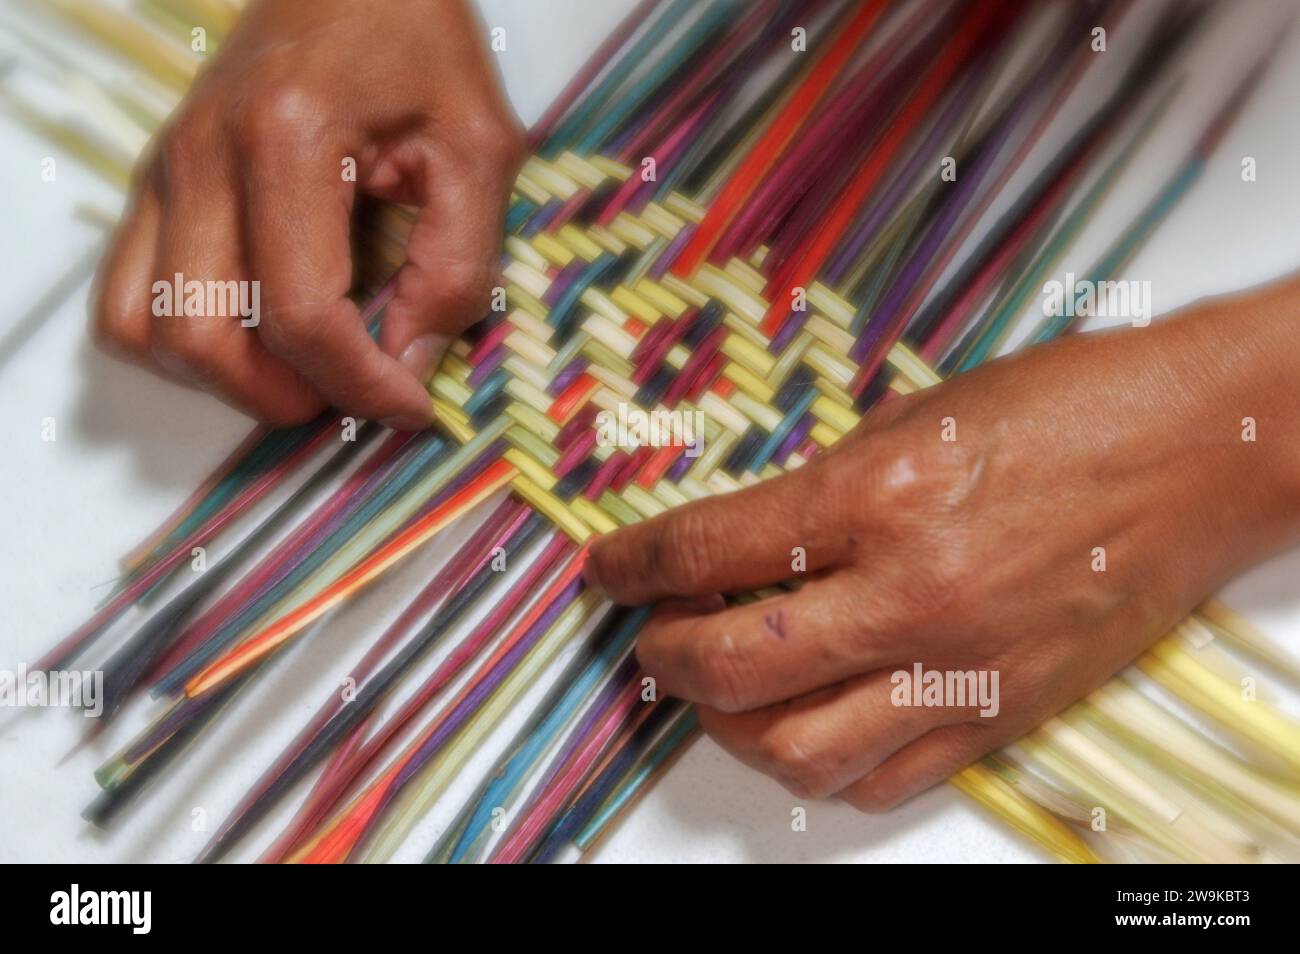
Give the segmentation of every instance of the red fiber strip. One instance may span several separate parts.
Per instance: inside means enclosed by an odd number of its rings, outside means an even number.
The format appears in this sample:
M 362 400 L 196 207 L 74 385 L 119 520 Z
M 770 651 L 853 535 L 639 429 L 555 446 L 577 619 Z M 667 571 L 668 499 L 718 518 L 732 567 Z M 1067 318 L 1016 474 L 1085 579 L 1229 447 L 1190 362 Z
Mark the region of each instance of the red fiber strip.
M 799 88 L 733 174 L 716 198 L 691 239 L 673 264 L 672 273 L 682 278 L 690 278 L 712 250 L 723 232 L 762 178 L 828 91 L 850 58 L 885 10 L 885 0 L 870 0 L 861 6 L 839 34 L 834 44 L 818 61 Z

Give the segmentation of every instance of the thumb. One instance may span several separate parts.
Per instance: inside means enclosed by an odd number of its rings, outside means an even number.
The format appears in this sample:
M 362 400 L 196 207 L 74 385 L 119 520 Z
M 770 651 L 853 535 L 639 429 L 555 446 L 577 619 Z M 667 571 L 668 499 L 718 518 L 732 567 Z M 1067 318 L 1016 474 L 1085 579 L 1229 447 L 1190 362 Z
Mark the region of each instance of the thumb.
M 394 298 L 386 309 L 380 340 L 381 350 L 396 358 L 422 382 L 429 379 L 451 342 L 486 313 L 494 285 L 499 281 L 504 213 L 510 185 L 465 169 L 448 169 L 445 164 L 425 170 L 428 187 L 407 244 L 407 260 L 397 274 Z

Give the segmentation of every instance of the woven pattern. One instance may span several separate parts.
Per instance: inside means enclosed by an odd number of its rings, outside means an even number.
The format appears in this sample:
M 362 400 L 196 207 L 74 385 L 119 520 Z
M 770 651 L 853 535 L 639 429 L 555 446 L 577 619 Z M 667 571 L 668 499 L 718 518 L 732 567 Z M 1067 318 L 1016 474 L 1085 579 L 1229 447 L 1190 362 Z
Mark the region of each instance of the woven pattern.
M 859 417 L 849 390 L 857 369 L 850 360 L 854 306 L 818 283 L 808 289 L 801 325 L 776 348 L 758 327 L 770 306 L 763 296 L 762 252 L 748 263 L 735 258 L 723 268 L 704 264 L 688 282 L 668 272 L 685 234 L 704 217 L 702 208 L 674 192 L 663 204 L 649 201 L 637 215 L 622 210 L 607 227 L 548 223 L 546 213 L 582 192 L 621 186 L 634 173 L 616 162 L 566 153 L 552 164 L 534 156 L 519 177 L 512 219 L 524 219 L 517 236 L 508 238 L 505 295 L 510 310 L 492 315 L 473 339 L 457 342 L 431 385 L 438 420 L 461 442 L 484 437 L 509 444 L 502 456 L 516 471 L 510 486 L 577 541 L 712 493 L 726 493 L 797 466 L 853 428 Z M 685 446 L 614 448 L 597 441 L 598 412 L 653 414 L 702 412 L 705 429 L 703 454 L 688 454 Z M 938 381 L 937 375 L 903 344 L 894 344 L 889 356 L 895 390 L 904 393 Z

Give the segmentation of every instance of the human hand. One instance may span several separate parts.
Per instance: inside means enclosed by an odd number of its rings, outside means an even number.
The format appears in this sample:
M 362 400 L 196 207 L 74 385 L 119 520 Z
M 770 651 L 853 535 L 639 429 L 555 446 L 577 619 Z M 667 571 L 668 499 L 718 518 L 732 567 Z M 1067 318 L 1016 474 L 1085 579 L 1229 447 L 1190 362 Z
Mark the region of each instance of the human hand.
M 639 638 L 638 659 L 661 693 L 697 702 L 704 729 L 734 755 L 806 797 L 838 795 L 863 810 L 885 810 L 1020 736 L 1099 685 L 1151 644 L 1227 577 L 1300 536 L 1300 347 L 1291 313 L 1298 283 L 1292 281 L 1245 298 L 1205 304 L 1145 329 L 1081 335 L 999 361 L 924 391 L 885 402 L 834 448 L 796 471 L 733 494 L 692 503 L 596 541 L 588 565 L 589 581 L 621 603 L 641 604 L 668 597 L 696 598 L 662 606 Z M 893 672 L 934 671 L 999 673 L 997 715 L 984 717 L 979 706 L 904 707 L 893 703 Z M 805 576 L 798 590 L 725 610 L 714 594 L 746 591 Z M 791 573 L 795 547 L 806 554 L 807 574 Z M 1244 440 L 1245 418 L 1253 419 L 1257 440 Z
M 94 321 L 95 336 L 109 349 L 210 390 L 255 417 L 280 426 L 307 421 L 329 404 L 351 414 L 406 428 L 424 427 L 431 421 L 431 405 L 423 385 L 450 341 L 483 314 L 497 273 L 505 203 L 523 154 L 523 139 L 476 34 L 477 25 L 461 0 L 388 0 L 380 6 L 345 0 L 261 0 L 250 7 L 139 168 L 130 207 L 100 274 Z M 370 339 L 348 294 L 353 278 L 349 219 L 358 193 L 420 208 L 378 344 Z M 186 280 L 259 282 L 260 311 L 255 328 L 231 317 L 154 315 L 154 282 L 171 283 L 178 272 Z M 355 160 L 355 182 L 346 175 L 348 159 Z

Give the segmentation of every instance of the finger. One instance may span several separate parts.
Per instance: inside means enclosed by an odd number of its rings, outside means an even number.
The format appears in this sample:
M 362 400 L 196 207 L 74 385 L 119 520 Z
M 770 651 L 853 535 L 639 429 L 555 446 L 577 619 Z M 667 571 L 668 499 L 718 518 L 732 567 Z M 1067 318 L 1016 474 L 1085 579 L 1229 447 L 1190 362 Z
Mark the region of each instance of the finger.
M 161 366 L 211 392 L 250 415 L 278 426 L 301 423 L 318 415 L 325 405 L 310 385 L 285 362 L 268 352 L 242 312 L 252 301 L 240 259 L 240 230 L 236 197 L 219 178 L 168 182 L 165 213 L 160 233 L 155 280 L 170 289 L 170 309 L 154 309 L 152 320 L 152 351 Z M 187 284 L 198 282 L 190 287 L 203 289 L 197 315 L 189 312 Z M 177 294 L 177 275 L 181 293 Z
M 804 571 L 816 571 L 842 563 L 857 543 L 854 528 L 830 515 L 849 512 L 840 467 L 816 460 L 796 470 L 733 493 L 689 503 L 647 521 L 628 526 L 594 542 L 587 566 L 587 581 L 623 604 L 643 604 L 668 596 L 694 596 L 756 588 L 795 577 Z
M 417 180 L 415 200 L 420 207 L 406 246 L 406 260 L 397 275 L 394 299 L 386 309 L 380 341 L 384 352 L 398 359 L 418 380 L 427 381 L 451 342 L 487 312 L 492 287 L 498 280 L 508 179 L 487 172 L 470 157 L 460 158 L 440 148 L 420 147 L 420 167 L 410 175 Z
M 97 276 L 92 309 L 92 332 L 97 343 L 106 351 L 142 364 L 152 364 L 151 343 L 151 285 L 162 217 L 158 165 L 151 161 L 135 183 L 132 201 Z
M 258 119 L 247 139 L 249 156 L 245 169 L 245 231 L 251 279 L 260 282 L 261 318 L 257 331 L 267 348 L 302 374 L 330 404 L 348 413 L 408 428 L 426 426 L 432 419 L 431 401 L 423 386 L 394 359 L 382 353 L 363 326 L 357 308 L 347 297 L 351 282 L 350 225 L 352 190 L 340 175 L 336 151 L 322 146 L 326 133 L 298 97 L 257 112 Z
M 1012 740 L 1002 737 L 993 723 L 967 722 L 937 728 L 903 748 L 863 777 L 840 792 L 838 796 L 862 811 L 876 813 L 890 810 L 908 799 L 953 776 L 969 765 Z
M 893 705 L 891 675 L 882 671 L 861 676 L 847 682 L 777 705 L 741 714 L 727 714 L 704 706 L 699 709 L 702 726 L 721 746 L 744 763 L 777 779 L 799 797 L 825 798 L 852 785 L 913 740 L 960 717 L 961 710 Z
M 714 613 L 696 613 L 678 607 L 658 613 L 644 628 L 636 644 L 639 662 L 648 675 L 654 677 L 663 693 L 728 712 L 747 711 L 775 703 L 902 660 L 916 649 L 909 649 L 895 626 L 870 619 L 870 601 L 859 582 L 842 574 L 810 583 L 799 590 Z

